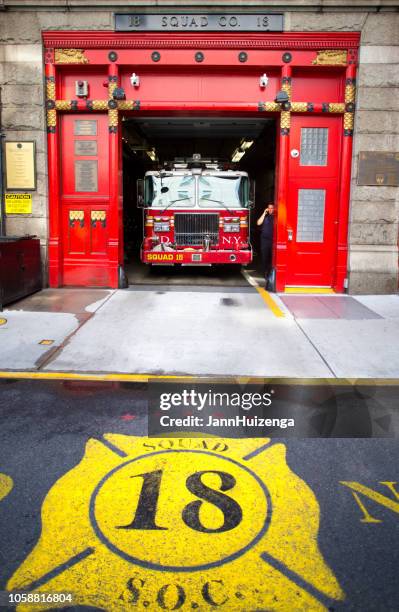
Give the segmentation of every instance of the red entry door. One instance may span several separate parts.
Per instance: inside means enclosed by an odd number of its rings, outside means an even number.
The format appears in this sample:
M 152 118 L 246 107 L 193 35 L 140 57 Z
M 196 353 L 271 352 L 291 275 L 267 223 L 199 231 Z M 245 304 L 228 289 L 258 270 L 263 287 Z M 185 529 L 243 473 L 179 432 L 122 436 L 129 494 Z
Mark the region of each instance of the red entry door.
M 108 116 L 104 114 L 75 114 L 63 115 L 61 123 L 61 193 L 63 256 L 63 284 L 68 285 L 95 286 L 112 286 L 109 274 L 109 250 L 108 246 L 110 209 L 109 178 Z
M 287 211 L 287 265 L 286 286 L 318 286 L 331 287 L 334 282 L 337 242 L 338 221 L 339 179 L 341 140 L 341 117 L 327 116 L 309 116 L 293 115 L 291 125 Z

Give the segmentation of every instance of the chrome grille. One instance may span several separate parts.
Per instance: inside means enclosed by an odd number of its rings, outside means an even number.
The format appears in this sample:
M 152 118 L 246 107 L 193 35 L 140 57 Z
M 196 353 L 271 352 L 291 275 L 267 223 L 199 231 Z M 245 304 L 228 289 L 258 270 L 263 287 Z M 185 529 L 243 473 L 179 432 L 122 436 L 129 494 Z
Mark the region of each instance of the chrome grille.
M 211 213 L 175 213 L 174 217 L 175 237 L 175 243 L 178 245 L 199 246 L 203 246 L 205 236 L 209 236 L 211 244 L 216 244 L 219 239 L 219 214 Z

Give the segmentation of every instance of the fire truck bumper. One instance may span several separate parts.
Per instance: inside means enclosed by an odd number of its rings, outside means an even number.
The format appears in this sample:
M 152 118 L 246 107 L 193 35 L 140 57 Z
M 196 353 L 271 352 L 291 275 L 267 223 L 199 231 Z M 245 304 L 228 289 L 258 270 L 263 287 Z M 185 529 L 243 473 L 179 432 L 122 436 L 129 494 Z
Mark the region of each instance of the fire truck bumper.
M 144 263 L 151 264 L 167 264 L 171 265 L 178 264 L 202 265 L 233 264 L 249 264 L 252 260 L 252 249 L 234 251 L 222 250 L 203 251 L 199 250 L 159 251 L 142 251 L 141 259 Z

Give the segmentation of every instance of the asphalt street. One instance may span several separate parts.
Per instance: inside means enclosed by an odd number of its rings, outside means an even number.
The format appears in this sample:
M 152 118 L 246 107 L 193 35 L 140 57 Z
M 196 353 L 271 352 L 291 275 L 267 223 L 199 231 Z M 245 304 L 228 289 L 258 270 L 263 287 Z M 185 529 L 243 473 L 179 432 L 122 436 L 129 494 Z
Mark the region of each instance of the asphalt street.
M 358 610 L 363 612 L 397 610 L 398 594 L 399 447 L 395 438 L 317 439 L 229 440 L 210 437 L 155 439 L 147 437 L 147 385 L 118 382 L 5 380 L 0 380 L 0 590 L 61 591 L 75 593 L 74 603 L 60 607 L 69 610 L 179 609 L 264 610 Z M 182 523 L 173 530 L 167 519 L 187 497 Z M 265 493 L 265 512 L 268 518 L 251 541 L 263 503 L 257 488 Z M 223 525 L 216 528 L 210 511 L 214 508 L 225 517 Z M 136 507 L 125 511 L 131 495 L 139 496 Z M 127 592 L 117 590 L 126 576 Z M 139 475 L 130 471 L 139 461 Z M 199 511 L 194 505 L 203 503 L 208 507 Z M 18 610 L 43 609 L 18 606 Z M 252 557 L 262 544 L 260 556 Z M 241 571 L 240 585 L 235 584 Z

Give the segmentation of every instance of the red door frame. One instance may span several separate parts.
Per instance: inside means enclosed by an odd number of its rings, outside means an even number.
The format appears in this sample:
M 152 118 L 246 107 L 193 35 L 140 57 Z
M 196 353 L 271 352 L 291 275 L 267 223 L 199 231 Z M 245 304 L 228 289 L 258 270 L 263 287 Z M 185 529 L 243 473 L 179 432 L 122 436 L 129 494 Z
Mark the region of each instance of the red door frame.
M 64 285 L 60 201 L 60 144 L 58 114 L 65 112 L 107 112 L 109 129 L 109 169 L 110 175 L 107 286 L 118 287 L 118 269 L 123 263 L 121 165 L 121 129 L 118 112 L 162 112 L 172 112 L 183 108 L 187 112 L 224 112 L 279 113 L 280 119 L 277 158 L 276 198 L 278 209 L 275 256 L 276 290 L 284 291 L 287 265 L 287 247 L 286 214 L 288 182 L 288 158 L 290 147 L 290 113 L 332 113 L 341 115 L 343 134 L 341 151 L 336 151 L 341 159 L 341 180 L 334 290 L 343 292 L 347 270 L 347 244 L 356 72 L 360 33 L 268 33 L 262 34 L 208 33 L 204 34 L 152 33 L 140 34 L 86 31 L 51 31 L 43 33 L 46 75 L 49 191 L 49 284 L 53 287 Z M 183 105 L 173 100 L 129 99 L 115 102 L 111 93 L 119 85 L 132 65 L 137 72 L 147 69 L 190 70 L 236 70 L 252 70 L 259 75 L 266 71 L 279 72 L 279 89 L 287 91 L 289 103 L 278 104 L 261 89 L 248 101 L 212 101 L 188 100 Z M 342 97 L 321 102 L 295 99 L 295 78 L 302 70 L 313 75 L 339 74 L 342 81 Z M 84 78 L 87 70 L 100 70 L 108 82 L 102 98 L 85 100 L 70 96 L 66 99 L 62 75 L 73 66 L 77 78 Z M 202 51 L 202 62 L 198 63 L 197 51 Z M 323 99 L 321 89 L 315 99 Z M 135 97 L 141 98 L 139 89 Z

